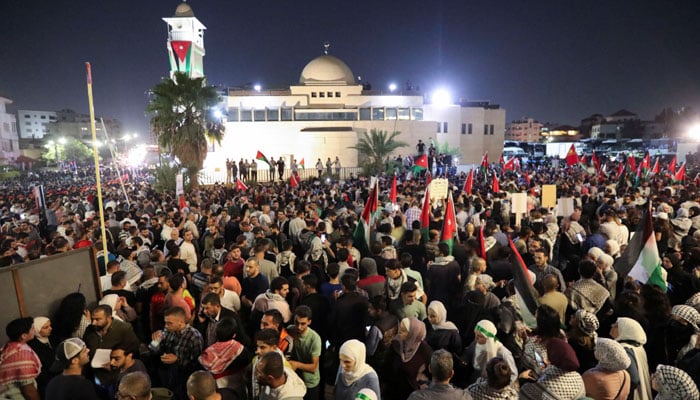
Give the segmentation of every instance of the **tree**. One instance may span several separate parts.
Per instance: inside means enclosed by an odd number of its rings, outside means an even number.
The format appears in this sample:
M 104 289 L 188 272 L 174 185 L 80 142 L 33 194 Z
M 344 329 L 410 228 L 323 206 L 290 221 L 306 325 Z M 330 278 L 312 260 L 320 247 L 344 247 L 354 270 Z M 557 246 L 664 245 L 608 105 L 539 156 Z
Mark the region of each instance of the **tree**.
M 65 139 L 65 143 L 53 142 L 55 143 L 45 145 L 45 149 L 42 154 L 42 158 L 50 163 L 56 162 L 57 160 L 63 162 L 74 161 L 79 164 L 88 162 L 93 160 L 93 151 L 86 145 L 78 139 L 70 137 Z M 58 158 L 56 155 L 56 150 L 58 153 Z
M 386 171 L 385 167 L 389 159 L 390 154 L 399 148 L 408 146 L 406 142 L 399 141 L 395 139 L 401 132 L 395 131 L 390 134 L 382 130 L 371 129 L 370 134 L 363 132 L 363 136 L 359 138 L 358 143 L 350 148 L 356 149 L 359 153 L 361 159 L 364 158 L 363 165 L 369 173 L 376 174 Z
M 177 72 L 172 79 L 166 78 L 152 89 L 152 97 L 146 110 L 152 116 L 150 121 L 152 130 L 161 148 L 171 152 L 179 161 L 180 166 L 186 168 L 191 188 L 198 188 L 198 175 L 206 158 L 208 141 L 213 140 L 220 144 L 225 128 L 220 119 L 213 116 L 211 111 L 222 100 L 214 87 L 205 85 L 204 78 L 190 78 L 185 73 Z

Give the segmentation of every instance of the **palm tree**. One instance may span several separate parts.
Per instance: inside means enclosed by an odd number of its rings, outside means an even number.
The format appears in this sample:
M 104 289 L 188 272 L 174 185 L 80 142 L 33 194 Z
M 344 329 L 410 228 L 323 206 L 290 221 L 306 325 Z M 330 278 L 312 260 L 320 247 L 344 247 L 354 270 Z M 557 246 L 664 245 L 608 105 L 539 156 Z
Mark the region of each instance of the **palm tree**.
M 394 139 L 401 133 L 396 130 L 390 134 L 382 130 L 371 129 L 370 134 L 363 132 L 363 137 L 360 137 L 357 144 L 351 147 L 359 152 L 361 157 L 365 157 L 366 161 L 365 165 L 370 173 L 377 174 L 385 171 L 385 166 L 388 161 L 389 155 L 397 149 L 401 147 L 405 147 L 409 144 Z
M 221 99 L 214 87 L 205 85 L 204 78 L 190 78 L 184 73 L 176 72 L 172 79 L 167 78 L 152 88 L 152 97 L 146 110 L 152 116 L 150 121 L 152 130 L 161 148 L 169 150 L 179 161 L 180 165 L 186 169 L 191 188 L 198 188 L 198 174 L 202 167 L 206 157 L 208 140 L 214 140 L 220 144 L 225 128 L 219 119 L 211 115 L 211 109 L 220 103 Z

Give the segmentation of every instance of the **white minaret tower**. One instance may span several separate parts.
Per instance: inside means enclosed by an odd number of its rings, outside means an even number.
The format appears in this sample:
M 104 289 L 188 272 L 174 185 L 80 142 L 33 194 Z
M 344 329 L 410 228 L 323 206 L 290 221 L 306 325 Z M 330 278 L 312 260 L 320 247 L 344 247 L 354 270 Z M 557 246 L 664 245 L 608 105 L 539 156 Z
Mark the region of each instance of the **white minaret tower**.
M 187 3 L 183 2 L 177 8 L 173 17 L 163 19 L 168 25 L 168 32 L 167 47 L 169 55 L 170 65 L 170 76 L 173 77 L 175 72 L 185 72 L 189 77 L 193 78 L 204 77 L 203 64 L 203 58 L 205 54 L 205 50 L 203 40 L 204 30 L 207 28 L 195 17 L 192 9 Z

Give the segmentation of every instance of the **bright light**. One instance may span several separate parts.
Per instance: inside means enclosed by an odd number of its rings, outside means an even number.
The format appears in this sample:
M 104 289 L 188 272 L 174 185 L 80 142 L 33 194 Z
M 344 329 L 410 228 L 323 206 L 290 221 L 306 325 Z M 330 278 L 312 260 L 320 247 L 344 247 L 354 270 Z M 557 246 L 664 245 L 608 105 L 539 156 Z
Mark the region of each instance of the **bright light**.
M 58 138 L 58 142 L 63 145 L 66 144 L 67 140 L 63 137 L 62 136 L 59 140 Z
M 129 166 L 136 167 L 140 166 L 143 162 L 147 154 L 147 150 L 145 146 L 141 145 L 136 147 L 131 151 L 130 151 L 127 157 L 126 162 Z
M 693 125 L 688 129 L 688 136 L 693 139 L 700 140 L 700 123 Z
M 122 139 L 126 142 L 128 142 L 131 138 L 132 137 L 128 134 L 125 134 Z
M 97 140 L 93 142 L 94 147 L 98 147 L 98 148 L 102 146 L 104 144 L 101 141 Z
M 261 86 L 260 84 L 256 84 L 254 85 L 254 89 L 256 92 L 260 92 L 261 90 Z
M 452 101 L 451 94 L 445 89 L 438 89 L 433 92 L 432 97 L 432 102 L 434 105 L 443 106 L 451 105 Z
M 390 92 L 394 92 L 397 88 L 397 85 L 395 83 L 391 83 L 390 82 L 389 87 Z
M 214 112 L 214 114 L 215 118 L 220 119 L 224 116 L 223 115 L 222 113 L 219 109 L 215 109 Z

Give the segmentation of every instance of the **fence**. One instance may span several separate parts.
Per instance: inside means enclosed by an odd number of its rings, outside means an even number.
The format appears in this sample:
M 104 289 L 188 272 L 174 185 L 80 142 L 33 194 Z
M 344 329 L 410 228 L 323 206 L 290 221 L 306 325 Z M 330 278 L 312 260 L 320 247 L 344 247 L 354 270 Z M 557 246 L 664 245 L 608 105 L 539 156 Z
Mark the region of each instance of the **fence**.
M 326 169 L 322 171 L 320 179 L 325 179 L 330 178 L 336 180 L 345 180 L 351 177 L 356 177 L 363 172 L 361 167 L 345 167 L 338 170 L 333 168 L 330 175 L 328 175 Z M 223 169 L 212 172 L 201 172 L 199 178 L 200 184 L 205 185 L 212 185 L 218 183 L 220 184 L 227 183 L 227 172 Z M 242 178 L 246 183 L 255 182 L 271 182 L 272 175 L 268 168 L 259 168 L 256 174 L 258 178 L 254 179 L 250 170 L 246 177 Z M 318 169 L 312 168 L 307 168 L 303 169 L 299 168 L 298 173 L 301 180 L 306 180 L 319 179 Z M 278 181 L 282 180 L 288 182 L 290 178 L 291 170 L 285 167 L 283 176 L 281 180 L 275 169 L 274 175 L 274 179 Z

